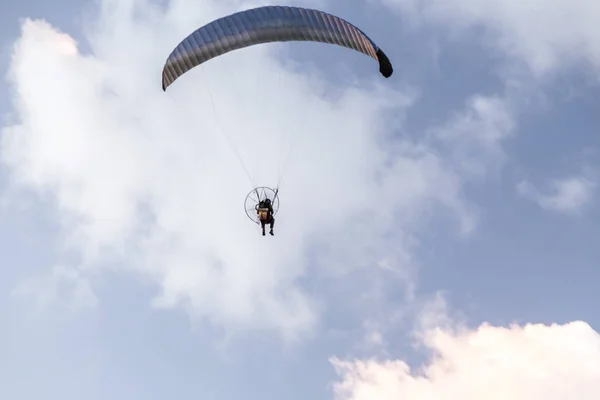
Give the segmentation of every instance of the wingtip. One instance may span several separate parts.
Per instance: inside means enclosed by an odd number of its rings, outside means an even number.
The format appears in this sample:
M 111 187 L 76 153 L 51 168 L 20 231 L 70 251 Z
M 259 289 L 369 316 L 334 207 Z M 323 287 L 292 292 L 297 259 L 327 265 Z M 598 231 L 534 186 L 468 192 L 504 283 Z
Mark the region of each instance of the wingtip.
M 393 67 L 391 62 L 387 56 L 381 49 L 377 49 L 376 55 L 379 62 L 380 67 L 379 69 L 381 74 L 386 78 L 388 78 L 392 76 L 393 72 Z

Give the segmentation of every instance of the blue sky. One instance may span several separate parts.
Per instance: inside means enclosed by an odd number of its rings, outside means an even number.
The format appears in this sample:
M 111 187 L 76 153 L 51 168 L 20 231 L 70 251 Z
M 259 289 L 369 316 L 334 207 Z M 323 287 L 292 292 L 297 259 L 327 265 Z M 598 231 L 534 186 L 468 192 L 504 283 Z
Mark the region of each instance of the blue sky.
M 371 59 L 345 49 L 318 44 L 292 43 L 257 46 L 214 59 L 184 76 L 163 94 L 159 74 L 170 50 L 191 31 L 217 17 L 263 3 L 103 0 L 93 3 L 67 2 L 60 6 L 30 0 L 2 12 L 3 68 L 1 159 L 0 280 L 0 397 L 4 398 L 95 399 L 242 399 L 475 399 L 493 392 L 506 399 L 595 399 L 600 387 L 600 345 L 597 286 L 600 281 L 600 210 L 598 206 L 600 34 L 599 6 L 586 1 L 529 1 L 525 6 L 505 0 L 386 0 L 294 3 L 333 12 L 358 25 L 384 49 L 396 67 L 392 78 L 384 80 Z M 276 185 L 286 145 L 294 145 L 281 185 L 281 206 L 274 237 L 263 238 L 240 207 L 251 186 L 234 154 L 237 149 L 256 184 Z

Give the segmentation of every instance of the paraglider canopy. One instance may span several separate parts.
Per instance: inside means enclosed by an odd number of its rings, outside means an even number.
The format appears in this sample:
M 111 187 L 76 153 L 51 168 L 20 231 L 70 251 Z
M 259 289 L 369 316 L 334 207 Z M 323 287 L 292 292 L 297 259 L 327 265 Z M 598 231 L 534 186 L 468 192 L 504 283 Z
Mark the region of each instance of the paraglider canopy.
M 193 32 L 176 47 L 166 61 L 162 74 L 162 85 L 163 91 L 177 79 L 191 69 L 213 58 L 234 50 L 262 43 L 292 41 L 311 41 L 337 45 L 352 49 L 378 60 L 380 73 L 387 78 L 393 74 L 392 64 L 384 52 L 360 29 L 339 17 L 318 10 L 285 6 L 265 6 L 238 12 L 215 20 Z

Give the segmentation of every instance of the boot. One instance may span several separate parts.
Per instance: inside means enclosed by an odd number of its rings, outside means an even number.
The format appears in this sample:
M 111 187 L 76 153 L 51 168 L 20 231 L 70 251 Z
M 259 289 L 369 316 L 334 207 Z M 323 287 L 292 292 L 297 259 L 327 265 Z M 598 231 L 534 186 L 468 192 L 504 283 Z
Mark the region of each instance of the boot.
M 269 232 L 271 236 L 274 236 L 274 234 L 273 230 L 269 230 L 271 231 Z

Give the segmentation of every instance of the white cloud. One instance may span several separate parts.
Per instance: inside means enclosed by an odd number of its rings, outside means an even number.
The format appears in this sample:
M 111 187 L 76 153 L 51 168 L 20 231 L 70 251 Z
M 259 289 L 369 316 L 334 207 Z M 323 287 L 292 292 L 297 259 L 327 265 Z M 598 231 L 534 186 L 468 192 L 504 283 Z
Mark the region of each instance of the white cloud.
M 518 131 L 518 117 L 531 111 L 547 111 L 549 98 L 543 89 L 543 83 L 552 83 L 558 74 L 568 71 L 574 67 L 579 71 L 591 69 L 600 74 L 600 3 L 583 0 L 555 0 L 549 1 L 535 0 L 524 2 L 508 0 L 378 0 L 383 4 L 399 12 L 408 23 L 417 28 L 422 25 L 433 26 L 443 33 L 441 41 L 469 40 L 481 40 L 482 47 L 493 52 L 494 70 L 489 72 L 501 75 L 503 87 L 497 94 L 485 94 L 477 93 L 470 98 L 464 110 L 458 113 L 445 124 L 434 131 L 437 138 L 449 141 L 448 148 L 455 156 L 455 162 L 461 171 L 476 176 L 486 176 L 491 171 L 498 171 L 505 159 L 501 141 Z M 453 79 L 452 71 L 447 71 L 447 79 Z M 558 204 L 548 204 L 547 207 L 563 207 Z
M 329 249 L 320 268 L 339 271 L 370 266 L 382 260 L 400 269 L 404 266 L 411 236 L 424 212 L 439 204 L 454 212 L 464 224 L 472 219 L 460 195 L 460 181 L 444 161 L 425 147 L 387 138 L 391 129 L 381 118 L 391 105 L 398 114 L 411 103 L 411 98 L 388 88 L 389 80 L 366 89 L 350 87 L 335 98 L 321 96 L 331 88 L 319 78 L 283 69 L 270 46 L 258 46 L 217 59 L 181 78 L 166 95 L 160 89 L 160 72 L 166 56 L 179 40 L 206 21 L 230 11 L 223 2 L 172 2 L 165 12 L 149 1 L 102 1 L 100 17 L 89 30 L 88 43 L 94 54 L 81 54 L 73 38 L 42 21 L 25 20 L 12 58 L 10 79 L 14 89 L 13 103 L 19 122 L 2 131 L 2 159 L 15 184 L 53 200 L 63 230 L 66 249 L 79 255 L 84 266 L 76 266 L 84 276 L 101 267 L 137 272 L 142 279 L 154 281 L 160 292 L 153 304 L 164 307 L 183 307 L 193 314 L 230 329 L 261 328 L 278 330 L 288 339 L 310 330 L 318 319 L 315 302 L 296 281 L 306 270 L 305 253 L 318 243 Z M 277 154 L 270 155 L 283 135 L 297 137 L 281 194 L 282 208 L 278 218 L 275 238 L 263 238 L 242 212 L 241 203 L 250 186 L 231 148 L 218 132 L 223 127 L 231 135 L 258 184 L 275 185 Z M 213 100 L 220 118 L 212 111 Z M 379 79 L 374 65 L 373 80 Z
M 434 130 L 435 137 L 443 143 L 453 155 L 454 162 L 461 172 L 478 177 L 486 176 L 490 170 L 498 171 L 505 161 L 505 156 L 502 146 L 502 141 L 514 134 L 516 127 L 516 117 L 509 98 L 503 98 L 496 96 L 486 96 L 476 95 L 468 100 L 465 110 L 451 117 L 449 121 Z
M 524 198 L 534 201 L 541 207 L 547 210 L 566 213 L 578 213 L 591 201 L 595 185 L 591 180 L 583 177 L 571 177 L 562 179 L 556 179 L 551 182 L 551 186 L 547 192 L 543 193 L 531 183 L 526 181 L 520 182 L 517 186 L 517 193 Z
M 485 33 L 478 35 L 487 43 L 518 62 L 523 62 L 534 75 L 541 77 L 578 64 L 586 68 L 590 66 L 600 71 L 600 3 L 586 0 L 533 0 L 525 2 L 509 0 L 380 0 L 385 4 L 410 14 L 415 22 L 435 23 L 448 28 L 458 34 L 472 33 L 476 28 L 483 28 Z
M 428 399 L 451 400 L 501 399 L 524 400 L 560 400 L 567 399 L 590 400 L 597 399 L 600 392 L 600 335 L 584 322 L 577 321 L 562 325 L 529 324 L 524 326 L 496 327 L 485 324 L 474 330 L 429 329 L 425 336 L 425 343 L 433 355 L 429 363 L 418 370 L 412 370 L 403 360 L 390 360 L 386 361 L 368 360 L 342 361 L 338 359 L 331 360 L 342 380 L 334 384 L 334 397 L 338 400 L 379 400 L 406 399 L 423 400 Z

